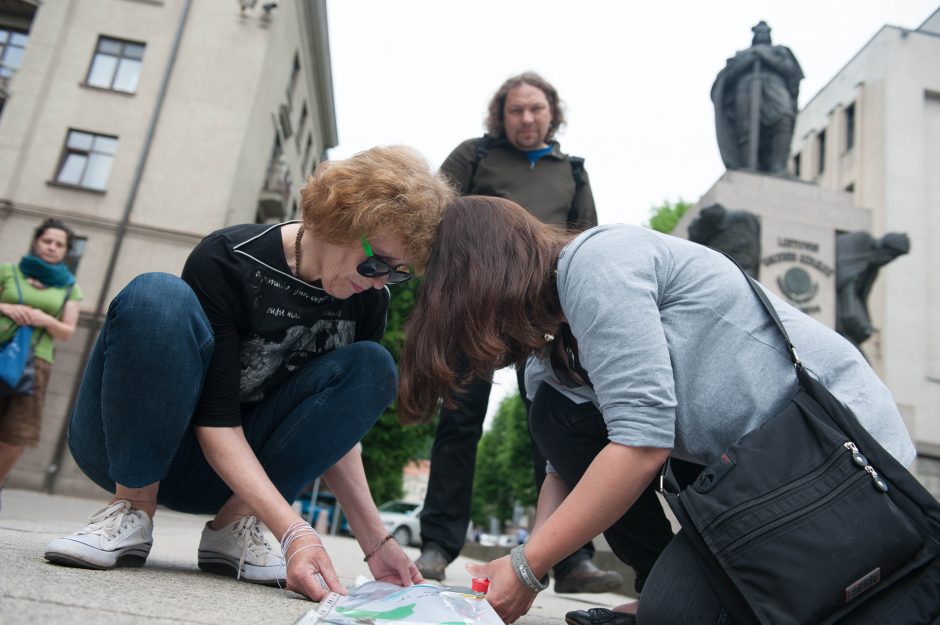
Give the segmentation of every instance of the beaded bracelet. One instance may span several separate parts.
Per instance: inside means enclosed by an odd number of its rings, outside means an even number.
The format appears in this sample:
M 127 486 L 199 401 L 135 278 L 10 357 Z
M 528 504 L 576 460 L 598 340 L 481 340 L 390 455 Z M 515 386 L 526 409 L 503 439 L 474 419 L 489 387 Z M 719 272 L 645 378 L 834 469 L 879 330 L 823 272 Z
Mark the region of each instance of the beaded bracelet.
M 389 534 L 381 540 L 363 559 L 364 562 L 368 562 L 371 557 L 375 555 L 382 546 L 390 540 L 393 540 L 393 535 Z

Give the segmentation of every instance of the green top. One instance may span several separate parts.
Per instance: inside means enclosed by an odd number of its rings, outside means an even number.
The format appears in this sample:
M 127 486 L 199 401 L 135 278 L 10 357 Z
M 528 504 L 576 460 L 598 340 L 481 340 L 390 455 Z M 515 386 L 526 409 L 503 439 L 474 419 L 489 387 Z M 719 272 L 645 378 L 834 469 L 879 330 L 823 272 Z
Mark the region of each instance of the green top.
M 13 271 L 19 279 L 24 304 L 41 310 L 55 317 L 60 312 L 68 287 L 35 288 L 26 278 L 15 264 L 0 264 L 0 303 L 18 304 L 19 300 Z M 36 330 L 33 334 L 33 343 L 35 347 L 35 356 L 50 363 L 54 362 L 53 337 L 47 332 Z M 5 343 L 15 334 L 17 326 L 10 318 L 0 314 L 0 344 Z M 81 291 L 76 282 L 69 298 L 73 301 L 78 301 L 82 299 Z

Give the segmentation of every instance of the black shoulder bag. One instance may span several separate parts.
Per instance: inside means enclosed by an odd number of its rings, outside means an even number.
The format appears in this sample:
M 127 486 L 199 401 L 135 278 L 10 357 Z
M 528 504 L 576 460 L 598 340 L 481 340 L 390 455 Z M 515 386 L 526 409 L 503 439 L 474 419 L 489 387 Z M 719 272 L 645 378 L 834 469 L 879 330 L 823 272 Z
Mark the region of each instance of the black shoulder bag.
M 804 369 L 778 315 L 756 283 L 744 275 L 782 334 L 796 370 L 800 390 L 785 409 L 720 454 L 719 460 L 704 469 L 696 481 L 680 492 L 668 462 L 664 467 L 659 487 L 695 548 L 713 586 L 736 625 L 928 625 L 940 622 L 940 503 L 862 427 L 854 415 Z

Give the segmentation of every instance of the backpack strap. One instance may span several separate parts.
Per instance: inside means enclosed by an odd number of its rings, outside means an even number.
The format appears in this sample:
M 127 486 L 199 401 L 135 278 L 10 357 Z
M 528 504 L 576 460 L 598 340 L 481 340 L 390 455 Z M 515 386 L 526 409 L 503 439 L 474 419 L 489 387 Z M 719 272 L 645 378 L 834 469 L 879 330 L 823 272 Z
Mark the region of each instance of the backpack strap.
M 568 159 L 570 164 L 572 176 L 575 182 L 576 188 L 576 194 L 584 185 L 584 165 L 585 159 L 581 157 L 570 156 Z
M 468 186 L 468 191 L 472 190 L 473 188 L 479 165 L 479 164 L 486 155 L 493 144 L 493 140 L 488 134 L 484 134 L 483 136 L 475 140 L 475 144 L 474 159 L 472 163 L 472 168 Z
M 585 159 L 581 157 L 569 156 L 568 158 L 571 170 L 571 173 L 575 183 L 575 192 L 569 212 L 567 220 L 569 224 L 575 224 L 578 220 L 578 216 L 576 212 L 575 201 L 578 193 L 585 184 L 584 175 L 584 165 Z

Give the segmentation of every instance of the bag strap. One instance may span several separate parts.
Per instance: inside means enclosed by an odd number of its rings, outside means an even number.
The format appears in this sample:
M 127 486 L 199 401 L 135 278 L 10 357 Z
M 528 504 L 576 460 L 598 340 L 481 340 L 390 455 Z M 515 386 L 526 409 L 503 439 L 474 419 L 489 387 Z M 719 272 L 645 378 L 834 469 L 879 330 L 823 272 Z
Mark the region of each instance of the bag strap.
M 14 279 L 15 284 L 17 291 L 19 303 L 21 305 L 23 304 L 23 300 L 22 291 L 19 279 L 17 273 L 17 269 L 14 263 L 10 263 L 11 272 Z
M 731 261 L 743 274 L 752 290 L 778 329 L 783 338 L 789 353 L 791 361 L 798 371 L 803 369 L 803 365 L 787 332 L 775 309 L 770 302 L 765 293 L 758 283 L 749 275 L 744 270 L 734 258 L 721 250 L 714 250 L 718 251 Z
M 474 186 L 479 164 L 487 154 L 492 144 L 492 139 L 487 133 L 481 137 L 477 138 L 475 142 L 474 157 L 468 187 L 468 192 L 472 192 Z
M 753 278 L 747 274 L 737 261 L 730 255 L 720 250 L 709 248 L 722 254 L 729 260 L 741 271 L 758 300 L 776 326 L 783 338 L 792 362 L 796 370 L 798 382 L 802 388 L 807 374 L 785 327 L 763 290 Z M 678 494 L 681 488 L 671 466 L 670 459 L 667 459 L 661 469 L 659 479 L 659 492 L 665 496 Z

